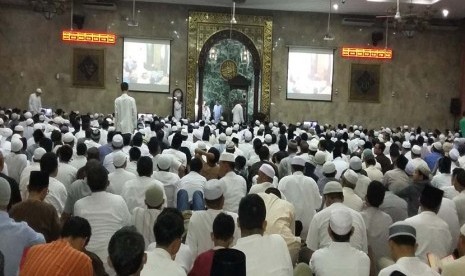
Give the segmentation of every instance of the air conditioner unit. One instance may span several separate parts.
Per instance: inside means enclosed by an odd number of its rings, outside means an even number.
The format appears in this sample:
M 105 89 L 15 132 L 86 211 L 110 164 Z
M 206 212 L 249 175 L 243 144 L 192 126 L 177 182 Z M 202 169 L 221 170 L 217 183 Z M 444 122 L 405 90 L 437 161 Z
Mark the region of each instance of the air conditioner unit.
M 342 25 L 350 26 L 365 27 L 371 27 L 375 24 L 375 20 L 370 18 L 343 18 L 342 23 Z
M 114 2 L 106 1 L 87 1 L 82 4 L 85 9 L 103 10 L 110 11 L 116 11 L 117 7 L 115 3 Z
M 448 31 L 455 31 L 459 29 L 459 26 L 455 21 L 451 20 L 447 20 L 433 19 L 427 27 L 428 30 Z

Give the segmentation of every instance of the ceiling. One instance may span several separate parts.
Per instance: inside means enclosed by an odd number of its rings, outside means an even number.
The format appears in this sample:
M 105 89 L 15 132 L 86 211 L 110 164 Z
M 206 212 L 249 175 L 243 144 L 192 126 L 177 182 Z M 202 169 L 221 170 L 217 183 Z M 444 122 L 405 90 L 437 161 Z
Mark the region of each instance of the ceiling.
M 237 8 L 270 10 L 293 11 L 324 12 L 328 12 L 330 0 L 246 0 L 244 4 L 243 1 L 238 0 Z M 343 5 L 343 0 L 332 0 L 332 3 L 339 3 L 339 8 L 335 13 L 362 15 L 382 15 L 386 14 L 388 10 L 395 8 L 396 4 L 396 0 L 345 0 Z M 410 3 L 413 3 L 413 12 L 422 12 L 428 5 L 437 10 L 437 17 L 442 16 L 440 11 L 445 8 L 450 11 L 448 19 L 460 19 L 465 18 L 465 0 L 400 0 L 401 4 L 400 10 L 408 10 Z M 142 0 L 145 2 L 150 2 L 193 5 L 223 7 L 232 7 L 232 0 Z
M 269 10 L 292 11 L 319 12 L 327 13 L 330 5 L 330 0 L 236 0 L 238 9 L 250 9 Z M 341 14 L 364 15 L 386 15 L 388 10 L 395 11 L 396 4 L 396 0 L 331 0 L 332 4 L 336 3 L 340 6 L 336 12 L 333 8 L 333 12 Z M 428 7 L 432 7 L 432 10 L 436 10 L 435 17 L 442 18 L 441 10 L 445 8 L 449 10 L 449 14 L 448 19 L 465 19 L 465 0 L 400 0 L 401 3 L 400 8 L 401 13 L 409 12 L 409 7 L 412 3 L 414 13 L 420 13 Z M 231 8 L 233 0 L 135 0 L 139 2 L 164 3 L 204 6 L 223 7 Z M 28 6 L 31 0 L 0 0 L 0 4 L 23 6 Z M 132 0 L 73 0 L 75 2 L 132 2 Z M 71 2 L 72 0 L 54 0 L 57 1 Z

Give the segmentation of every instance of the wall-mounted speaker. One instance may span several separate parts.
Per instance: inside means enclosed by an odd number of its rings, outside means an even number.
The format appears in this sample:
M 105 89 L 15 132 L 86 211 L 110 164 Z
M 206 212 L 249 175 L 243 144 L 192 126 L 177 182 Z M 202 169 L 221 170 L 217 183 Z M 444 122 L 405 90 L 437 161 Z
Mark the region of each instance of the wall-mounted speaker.
M 450 113 L 456 116 L 459 116 L 461 112 L 461 103 L 460 98 L 451 98 L 450 107 Z
M 384 35 L 383 32 L 373 32 L 372 35 L 372 44 L 373 46 L 377 46 L 379 42 L 383 40 L 384 39 Z
M 76 14 L 73 14 L 73 26 L 76 26 L 79 30 L 83 29 L 85 20 L 85 16 Z

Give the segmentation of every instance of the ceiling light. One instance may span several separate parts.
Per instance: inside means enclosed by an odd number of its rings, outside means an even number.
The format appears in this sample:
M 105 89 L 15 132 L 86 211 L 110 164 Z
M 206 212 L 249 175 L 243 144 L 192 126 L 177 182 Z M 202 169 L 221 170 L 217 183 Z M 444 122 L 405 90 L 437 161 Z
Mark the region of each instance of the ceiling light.
M 336 2 L 334 5 L 333 3 L 333 8 L 334 10 L 338 10 L 339 6 Z
M 333 41 L 335 38 L 332 34 L 328 33 L 326 34 L 325 35 L 323 39 L 326 41 Z
M 443 17 L 448 17 L 449 11 L 448 9 L 443 9 L 442 12 Z

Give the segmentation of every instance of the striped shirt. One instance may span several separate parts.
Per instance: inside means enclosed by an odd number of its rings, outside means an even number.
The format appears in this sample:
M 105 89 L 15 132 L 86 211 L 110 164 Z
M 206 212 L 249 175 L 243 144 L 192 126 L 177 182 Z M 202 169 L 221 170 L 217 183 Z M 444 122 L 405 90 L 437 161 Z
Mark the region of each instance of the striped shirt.
M 25 255 L 22 264 L 19 275 L 37 276 L 42 275 L 52 276 L 57 275 L 66 275 L 70 276 L 77 275 L 82 276 L 93 275 L 92 263 L 90 258 L 85 254 L 73 248 L 66 240 L 61 239 L 51 243 L 39 245 L 31 247 Z

